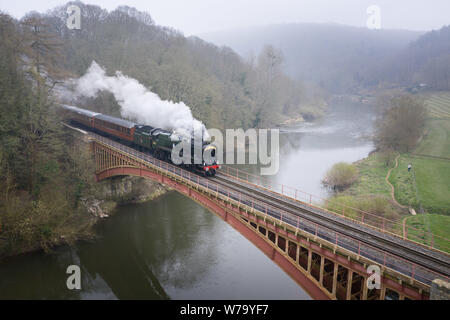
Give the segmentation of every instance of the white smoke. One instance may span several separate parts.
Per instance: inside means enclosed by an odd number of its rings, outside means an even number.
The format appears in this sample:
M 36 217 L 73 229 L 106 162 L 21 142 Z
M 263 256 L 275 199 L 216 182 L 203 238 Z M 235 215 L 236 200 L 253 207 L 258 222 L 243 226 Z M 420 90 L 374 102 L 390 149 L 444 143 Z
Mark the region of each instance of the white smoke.
M 121 114 L 123 117 L 135 119 L 139 124 L 143 124 L 161 128 L 172 131 L 177 134 L 189 137 L 193 134 L 197 137 L 209 138 L 205 127 L 203 123 L 193 117 L 191 110 L 184 102 L 175 103 L 171 101 L 163 100 L 156 94 L 150 91 L 135 79 L 125 76 L 118 70 L 114 76 L 107 76 L 105 70 L 93 61 L 86 74 L 75 81 L 75 86 L 76 94 L 91 97 L 95 97 L 99 91 L 108 91 L 112 93 L 121 107 Z

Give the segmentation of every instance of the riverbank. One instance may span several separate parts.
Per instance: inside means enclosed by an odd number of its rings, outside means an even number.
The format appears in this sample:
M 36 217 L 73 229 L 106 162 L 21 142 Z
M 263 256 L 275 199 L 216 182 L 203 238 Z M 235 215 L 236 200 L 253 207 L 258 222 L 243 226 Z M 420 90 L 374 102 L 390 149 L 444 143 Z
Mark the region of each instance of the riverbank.
M 57 236 L 56 235 L 46 243 L 29 242 L 25 241 L 14 243 L 4 237 L 0 237 L 0 262 L 4 259 L 15 256 L 42 250 L 47 252 L 52 250 L 57 247 L 68 245 L 72 245 L 77 241 L 82 241 L 93 240 L 98 238 L 92 228 L 101 220 L 114 215 L 119 207 L 125 205 L 142 203 L 154 200 L 169 191 L 170 189 L 158 183 L 139 177 L 128 177 L 115 177 L 104 181 L 97 184 L 93 193 L 89 197 L 80 199 L 80 208 L 78 208 L 77 221 L 72 223 L 73 228 L 67 227 L 66 230 Z
M 403 217 L 407 216 L 408 211 L 397 204 L 393 199 L 391 193 L 391 186 L 387 183 L 386 178 L 389 172 L 393 167 L 392 162 L 387 165 L 382 153 L 378 152 L 371 152 L 367 157 L 353 163 L 358 172 L 358 179 L 351 186 L 341 192 L 334 194 L 328 203 L 328 209 L 334 210 L 338 209 L 343 205 L 376 215 L 383 218 L 400 223 Z M 345 215 L 360 220 L 361 213 L 351 209 L 345 208 Z

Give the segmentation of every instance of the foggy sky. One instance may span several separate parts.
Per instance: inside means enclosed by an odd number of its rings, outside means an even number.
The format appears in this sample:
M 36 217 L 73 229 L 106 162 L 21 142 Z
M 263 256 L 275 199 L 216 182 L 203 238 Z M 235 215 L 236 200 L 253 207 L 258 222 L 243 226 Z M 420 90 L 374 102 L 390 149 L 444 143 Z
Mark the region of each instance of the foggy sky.
M 111 11 L 120 5 L 127 5 L 149 13 L 158 25 L 170 26 L 181 31 L 186 35 L 196 34 L 243 27 L 272 24 L 301 22 L 336 23 L 358 26 L 365 26 L 368 17 L 366 10 L 369 5 L 378 5 L 381 10 L 381 28 L 388 29 L 431 30 L 450 24 L 450 0 L 445 0 L 85 0 L 84 3 L 95 4 Z M 42 12 L 67 2 L 63 0 L 0 0 L 0 10 L 7 12 L 17 18 L 32 10 Z

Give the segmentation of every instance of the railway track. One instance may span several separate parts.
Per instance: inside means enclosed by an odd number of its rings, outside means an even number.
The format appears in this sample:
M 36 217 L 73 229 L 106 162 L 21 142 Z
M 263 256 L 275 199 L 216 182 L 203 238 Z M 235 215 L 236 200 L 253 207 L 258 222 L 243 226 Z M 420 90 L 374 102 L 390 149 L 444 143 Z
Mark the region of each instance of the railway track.
M 259 187 L 252 185 L 247 185 L 243 182 L 237 181 L 219 173 L 213 178 L 209 179 L 229 188 L 253 198 L 258 201 L 291 214 L 339 233 L 386 252 L 404 259 L 448 277 L 450 274 L 450 256 L 446 254 L 431 250 L 415 244 L 409 241 L 405 241 L 394 236 L 389 235 L 339 217 L 331 215 L 318 209 L 296 201 L 287 199 L 283 197 L 277 197 L 272 192 L 263 190 L 258 190 Z

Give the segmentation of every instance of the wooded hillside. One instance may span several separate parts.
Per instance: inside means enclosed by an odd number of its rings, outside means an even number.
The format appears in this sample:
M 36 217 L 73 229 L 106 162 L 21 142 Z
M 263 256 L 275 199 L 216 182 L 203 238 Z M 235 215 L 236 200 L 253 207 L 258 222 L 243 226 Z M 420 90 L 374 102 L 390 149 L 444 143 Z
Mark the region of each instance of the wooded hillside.
M 220 48 L 195 37 L 185 38 L 182 33 L 167 27 L 156 26 L 150 15 L 129 7 L 120 7 L 110 13 L 99 7 L 75 2 L 81 9 L 81 30 L 69 30 L 66 26 L 66 5 L 55 9 L 47 14 L 39 16 L 59 38 L 63 45 L 63 68 L 72 72 L 74 77 L 82 75 L 94 60 L 112 74 L 118 70 L 131 77 L 135 78 L 162 98 L 177 102 L 181 101 L 190 106 L 195 116 L 209 127 L 225 128 L 244 127 L 266 127 L 279 123 L 286 118 L 297 116 L 301 113 L 302 108 L 310 110 L 324 105 L 321 92 L 289 78 L 282 73 L 283 53 L 276 50 L 271 46 L 264 47 L 260 54 L 252 62 L 244 62 L 241 57 L 229 48 L 225 47 Z M 104 103 L 97 101 L 93 104 L 113 105 L 111 97 L 103 94 Z

